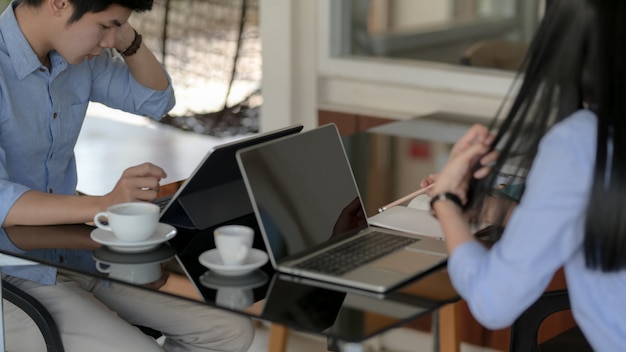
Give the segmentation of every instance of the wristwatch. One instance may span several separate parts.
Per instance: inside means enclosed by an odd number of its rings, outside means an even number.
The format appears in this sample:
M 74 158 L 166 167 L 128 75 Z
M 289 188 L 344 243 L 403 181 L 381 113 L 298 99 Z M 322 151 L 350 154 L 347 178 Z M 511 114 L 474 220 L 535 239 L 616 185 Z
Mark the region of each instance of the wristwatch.
M 140 34 L 135 30 L 134 29 L 135 36 L 133 41 L 129 47 L 119 53 L 124 57 L 128 57 L 133 55 L 137 52 L 141 45 L 142 41 L 142 35 Z

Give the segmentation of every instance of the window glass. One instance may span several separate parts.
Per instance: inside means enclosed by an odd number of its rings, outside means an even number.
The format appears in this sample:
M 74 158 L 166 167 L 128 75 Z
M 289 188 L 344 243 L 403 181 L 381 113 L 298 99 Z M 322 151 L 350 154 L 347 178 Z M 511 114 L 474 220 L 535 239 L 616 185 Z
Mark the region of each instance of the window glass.
M 545 0 L 346 0 L 342 0 L 341 9 L 341 16 L 334 17 L 343 24 L 334 26 L 344 32 L 337 38 L 344 38 L 339 55 L 345 56 L 364 56 L 431 61 L 452 64 L 510 70 L 517 69 L 526 51 L 527 46 L 535 30 L 545 5 Z

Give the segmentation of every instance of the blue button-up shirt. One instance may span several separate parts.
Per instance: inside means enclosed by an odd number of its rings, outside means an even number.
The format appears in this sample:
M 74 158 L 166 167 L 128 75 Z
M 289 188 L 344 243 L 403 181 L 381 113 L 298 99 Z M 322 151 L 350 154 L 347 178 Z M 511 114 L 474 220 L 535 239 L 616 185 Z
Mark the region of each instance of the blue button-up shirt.
M 477 242 L 465 242 L 452 253 L 448 263 L 449 272 L 454 286 L 467 301 L 474 316 L 485 326 L 496 329 L 508 326 L 544 292 L 556 270 L 564 266 L 573 315 L 593 348 L 598 351 L 622 351 L 626 345 L 626 270 L 615 272 L 604 272 L 587 268 L 585 264 L 584 235 L 586 212 L 593 181 L 596 147 L 597 119 L 591 111 L 581 110 L 554 126 L 543 139 L 527 179 L 525 191 L 520 203 L 513 213 L 500 240 L 489 251 Z
M 69 64 L 64 58 L 54 51 L 50 53 L 51 70 L 43 66 L 25 38 L 15 18 L 13 3 L 0 16 L 0 222 L 4 222 L 9 211 L 17 199 L 29 190 L 33 190 L 61 194 L 75 194 L 77 177 L 74 149 L 90 100 L 128 112 L 159 119 L 174 106 L 175 100 L 171 83 L 165 91 L 157 91 L 144 87 L 133 78 L 122 58 L 108 50 L 103 50 L 101 55 L 76 65 Z M 54 283 L 55 272 L 51 269 L 14 267 L 2 269 L 5 273 L 43 283 Z M 72 258 L 57 250 L 39 252 L 44 259 L 55 261 L 60 257 Z M 14 251 L 18 250 L 9 240 L 3 229 L 0 233 L 0 248 Z

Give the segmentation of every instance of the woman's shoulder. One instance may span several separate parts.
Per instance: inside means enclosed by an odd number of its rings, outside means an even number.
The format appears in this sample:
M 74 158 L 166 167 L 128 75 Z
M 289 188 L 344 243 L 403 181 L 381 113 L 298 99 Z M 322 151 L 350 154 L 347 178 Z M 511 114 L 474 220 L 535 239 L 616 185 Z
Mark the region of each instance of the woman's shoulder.
M 582 109 L 573 113 L 553 126 L 542 139 L 539 146 L 539 154 L 562 158 L 570 158 L 579 162 L 586 164 L 593 160 L 595 156 L 597 136 L 597 119 L 595 113 L 589 110 Z
M 592 110 L 586 109 L 581 109 L 574 112 L 568 117 L 559 122 L 558 125 L 564 125 L 570 128 L 576 128 L 589 127 L 593 126 L 595 128 L 597 121 L 596 114 Z
M 579 140 L 591 141 L 595 142 L 597 126 L 597 119 L 595 114 L 592 110 L 582 109 L 573 113 L 569 116 L 561 121 L 555 124 L 546 135 L 545 139 L 558 139 L 565 138 L 571 141 L 573 137 Z
M 593 111 L 586 109 L 580 109 L 571 114 L 570 116 L 564 119 L 555 125 L 555 129 L 557 127 L 568 130 L 585 130 L 588 132 L 589 127 L 595 130 L 597 125 L 597 119 L 596 115 Z

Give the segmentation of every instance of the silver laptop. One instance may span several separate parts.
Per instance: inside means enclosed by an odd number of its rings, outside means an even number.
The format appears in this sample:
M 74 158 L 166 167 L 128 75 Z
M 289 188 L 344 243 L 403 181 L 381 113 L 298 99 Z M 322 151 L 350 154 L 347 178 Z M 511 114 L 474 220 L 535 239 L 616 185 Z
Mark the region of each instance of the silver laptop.
M 154 201 L 162 207 L 161 221 L 181 228 L 203 230 L 221 223 L 252 213 L 247 194 L 235 156 L 237 150 L 257 144 L 300 132 L 304 126 L 294 125 L 268 132 L 259 134 L 216 146 L 210 150 L 192 173 L 174 195 L 160 198 Z
M 445 245 L 441 240 L 369 226 L 355 180 L 340 137 L 334 123 L 292 136 L 242 149 L 237 152 L 237 159 L 272 265 L 280 272 L 377 292 L 385 292 L 445 263 L 447 259 Z

